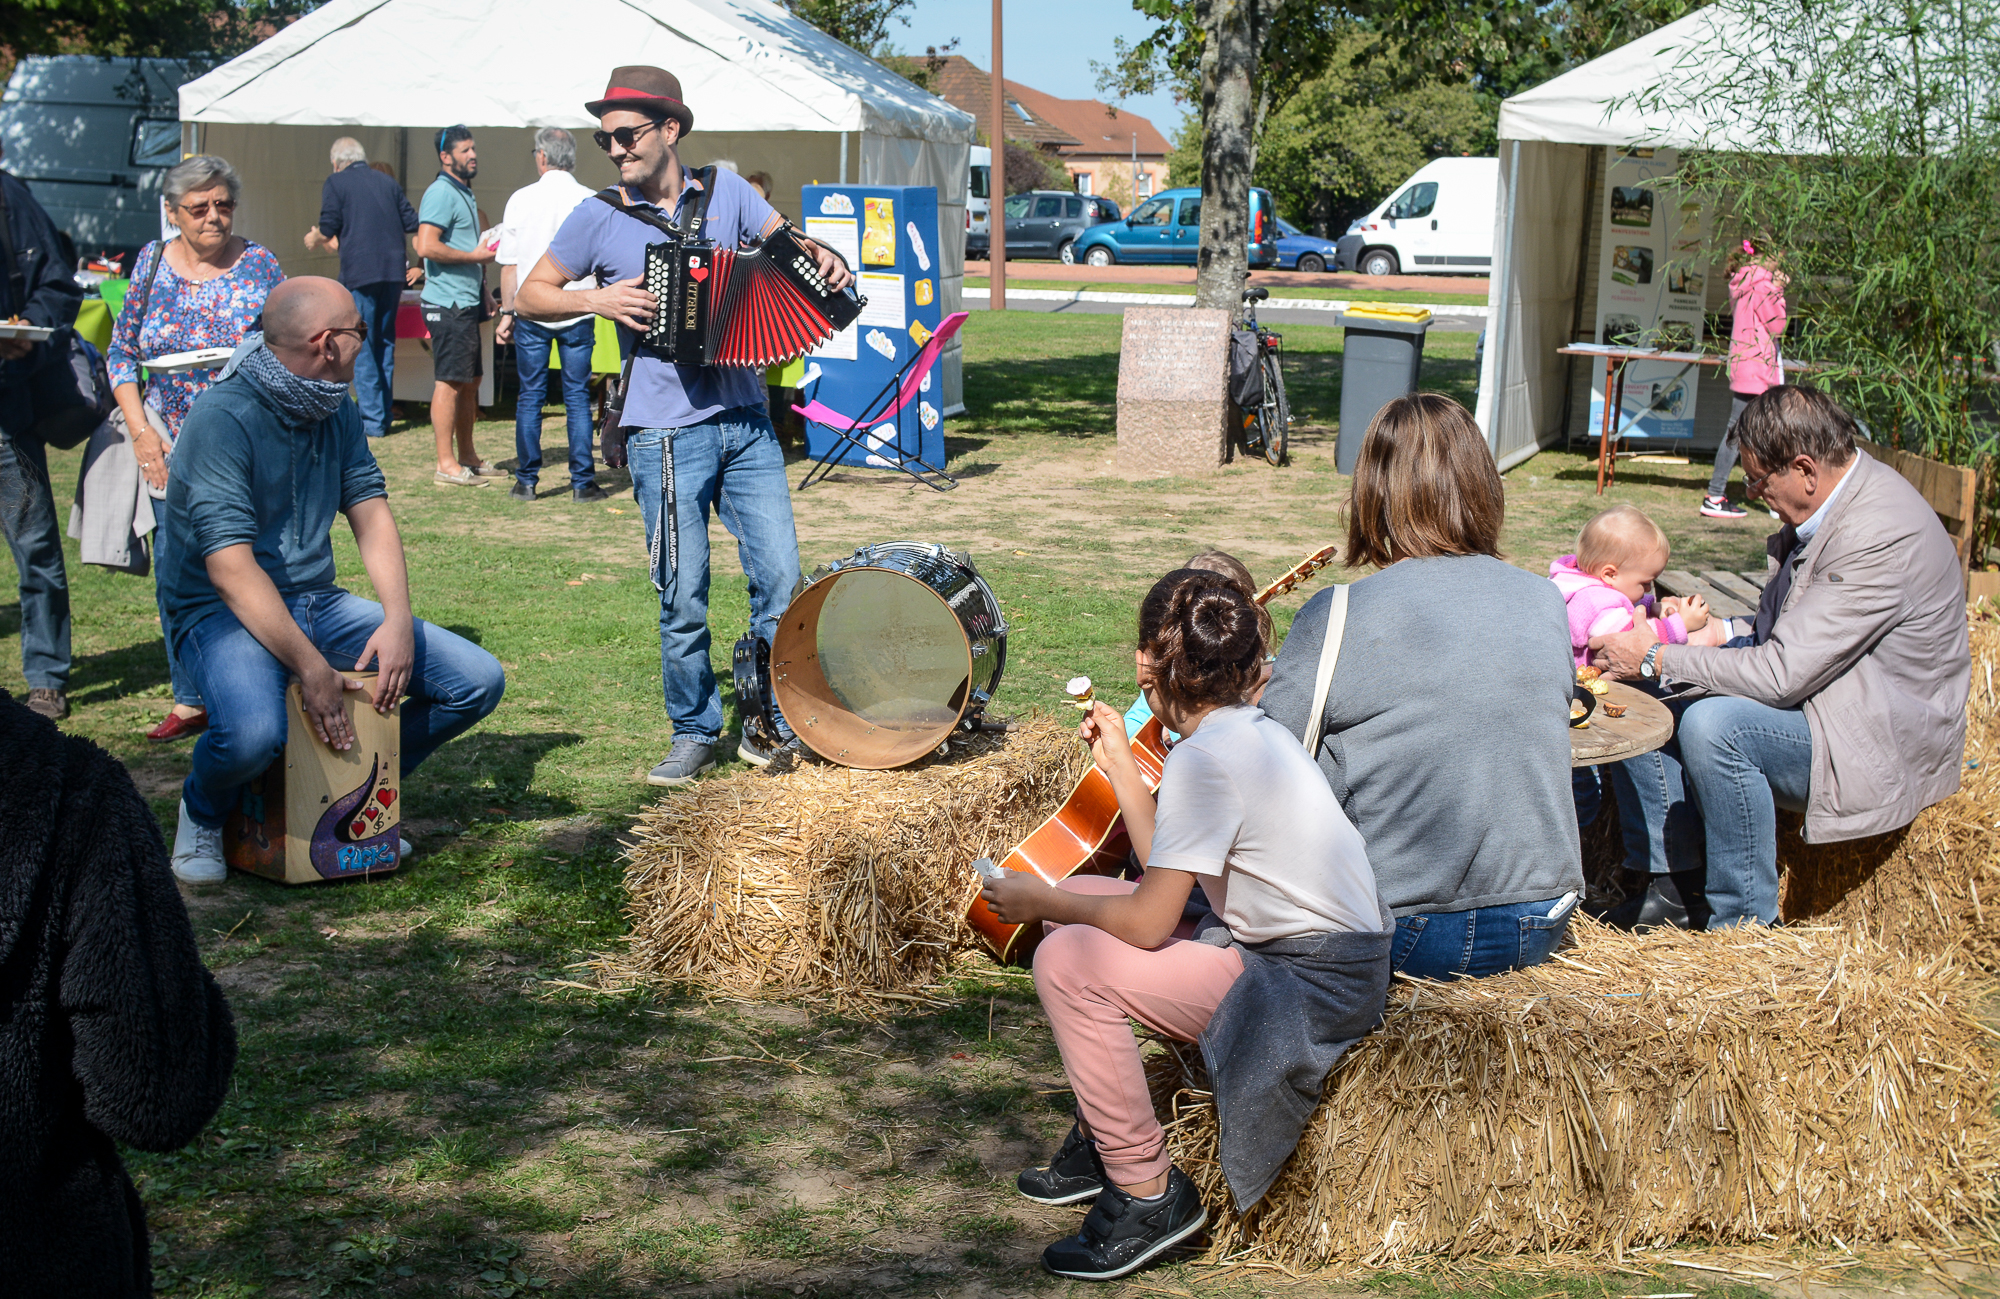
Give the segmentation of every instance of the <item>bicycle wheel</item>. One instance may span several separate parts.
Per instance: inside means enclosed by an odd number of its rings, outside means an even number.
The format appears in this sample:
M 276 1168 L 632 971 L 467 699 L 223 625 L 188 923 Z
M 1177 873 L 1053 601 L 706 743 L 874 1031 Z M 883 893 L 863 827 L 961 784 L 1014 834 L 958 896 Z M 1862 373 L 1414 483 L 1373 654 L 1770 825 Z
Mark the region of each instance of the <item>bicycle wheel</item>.
M 1256 420 L 1261 426 L 1263 456 L 1273 466 L 1284 463 L 1288 443 L 1289 407 L 1284 388 L 1279 358 L 1275 352 L 1266 351 L 1259 357 L 1265 394 Z

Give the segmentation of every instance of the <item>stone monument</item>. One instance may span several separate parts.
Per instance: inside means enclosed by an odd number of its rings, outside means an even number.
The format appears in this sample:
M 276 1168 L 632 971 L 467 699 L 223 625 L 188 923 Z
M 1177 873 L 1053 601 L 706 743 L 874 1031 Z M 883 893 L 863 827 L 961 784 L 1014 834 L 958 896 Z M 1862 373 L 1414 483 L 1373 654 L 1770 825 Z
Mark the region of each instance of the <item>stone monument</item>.
M 1231 316 L 1227 310 L 1168 307 L 1131 307 L 1124 314 L 1117 402 L 1117 469 L 1128 478 L 1203 474 L 1217 470 L 1228 459 L 1230 410 L 1228 377 Z

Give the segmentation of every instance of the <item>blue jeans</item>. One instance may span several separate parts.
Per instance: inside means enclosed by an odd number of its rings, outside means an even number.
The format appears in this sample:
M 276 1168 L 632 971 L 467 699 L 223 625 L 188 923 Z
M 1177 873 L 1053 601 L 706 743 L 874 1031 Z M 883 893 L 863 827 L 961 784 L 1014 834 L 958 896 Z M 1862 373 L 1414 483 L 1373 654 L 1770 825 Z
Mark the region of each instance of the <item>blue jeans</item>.
M 165 600 L 165 596 L 157 581 L 158 575 L 166 571 L 169 563 L 168 528 L 169 507 L 166 498 L 151 501 L 157 528 L 152 534 L 152 561 L 156 579 L 156 598 L 172 689 L 172 697 L 176 704 L 199 708 L 203 707 L 202 698 L 191 677 L 181 665 L 176 649 L 176 638 Z
M 30 688 L 65 689 L 71 668 L 71 619 L 64 557 L 44 443 L 25 434 L 34 417 L 24 386 L 0 392 L 0 529 L 4 531 L 18 571 L 24 677 Z
M 284 752 L 288 729 L 285 695 L 291 672 L 225 609 L 180 630 L 179 657 L 209 706 L 209 725 L 197 743 L 182 794 L 192 819 L 203 825 L 216 828 L 240 800 L 240 787 L 263 772 Z M 506 686 L 500 663 L 482 648 L 445 629 L 418 619 L 415 623 L 415 664 L 400 714 L 401 770 L 406 777 L 440 746 L 472 727 L 496 708 Z M 288 610 L 304 633 L 336 669 L 349 670 L 383 618 L 382 606 L 333 587 L 288 598 Z
M 353 384 L 364 430 L 369 437 L 381 437 L 387 434 L 392 412 L 396 320 L 404 285 L 396 282 L 383 282 L 349 290 L 368 332 L 356 360 Z
M 517 481 L 530 487 L 537 484 L 542 462 L 542 413 L 549 384 L 551 344 L 559 351 L 569 450 L 570 481 L 573 492 L 595 485 L 589 386 L 595 334 L 594 316 L 559 331 L 516 317 L 514 329 L 516 364 L 520 387 L 516 405 Z
M 709 519 L 712 507 L 738 542 L 738 555 L 749 586 L 752 630 L 769 640 L 799 578 L 798 545 L 782 451 L 763 406 L 731 408 L 700 424 L 672 430 L 647 428 L 628 437 L 629 464 L 661 601 L 660 625 L 663 696 L 675 733 L 713 743 L 721 735 L 723 716 L 719 687 L 711 665 L 707 606 L 710 580 Z M 674 476 L 678 570 L 660 526 L 667 494 L 664 472 L 669 446 Z
M 1547 959 L 1562 935 L 1575 908 L 1575 899 L 1551 918 L 1561 900 L 1553 898 L 1541 901 L 1488 907 L 1464 911 L 1409 915 L 1396 918 L 1397 931 L 1392 950 L 1392 971 L 1409 977 L 1448 980 L 1464 977 L 1478 978 L 1536 965 Z
M 1812 736 L 1802 710 L 1773 708 L 1747 699 L 1717 696 L 1668 705 L 1677 715 L 1676 735 L 1661 751 L 1624 762 L 1628 778 L 1618 781 L 1621 821 L 1642 827 L 1643 838 L 1627 829 L 1628 869 L 1689 870 L 1706 864 L 1706 898 L 1712 910 L 1710 929 L 1751 921 L 1774 922 L 1778 917 L 1775 808 L 1804 812 L 1808 796 L 1812 761 Z M 1633 851 L 1643 841 L 1645 857 Z

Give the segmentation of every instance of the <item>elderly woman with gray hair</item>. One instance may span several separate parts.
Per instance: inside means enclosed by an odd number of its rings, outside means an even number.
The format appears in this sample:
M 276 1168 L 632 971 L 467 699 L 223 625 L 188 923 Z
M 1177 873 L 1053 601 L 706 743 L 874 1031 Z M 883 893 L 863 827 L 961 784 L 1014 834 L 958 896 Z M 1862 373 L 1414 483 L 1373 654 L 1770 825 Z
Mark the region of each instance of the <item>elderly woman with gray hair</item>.
M 130 445 L 151 492 L 156 521 L 154 567 L 161 571 L 168 561 L 158 552 L 165 534 L 166 491 L 173 445 L 192 402 L 213 380 L 217 368 L 140 372 L 146 361 L 197 350 L 235 347 L 257 322 L 271 288 L 285 278 L 272 252 L 233 233 L 233 215 L 242 189 L 237 171 L 223 158 L 198 154 L 168 170 L 163 185 L 164 204 L 178 237 L 149 243 L 140 251 L 107 354 L 112 388 L 130 434 Z M 206 712 L 198 693 L 176 661 L 173 629 L 162 606 L 161 620 L 173 690 L 173 709 L 147 735 L 157 741 L 171 741 L 195 735 L 206 726 Z

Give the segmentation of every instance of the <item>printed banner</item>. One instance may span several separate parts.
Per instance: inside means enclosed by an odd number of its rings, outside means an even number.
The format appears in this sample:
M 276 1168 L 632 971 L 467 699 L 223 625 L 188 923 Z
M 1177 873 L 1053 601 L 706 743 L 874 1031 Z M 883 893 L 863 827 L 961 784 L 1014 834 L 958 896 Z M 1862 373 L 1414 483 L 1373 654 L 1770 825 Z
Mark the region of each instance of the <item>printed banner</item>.
M 1677 170 L 1677 154 L 1673 149 L 1608 149 L 1598 277 L 1598 305 L 1593 342 L 1610 347 L 1692 352 L 1702 344 L 1706 265 L 1702 252 L 1702 219 L 1698 205 L 1681 199 L 1662 183 Z M 1692 439 L 1700 367 L 1687 361 L 1633 360 L 1625 365 L 1623 401 L 1614 427 L 1627 438 Z M 1589 428 L 1593 435 L 1601 426 L 1605 397 L 1602 367 L 1594 367 Z

